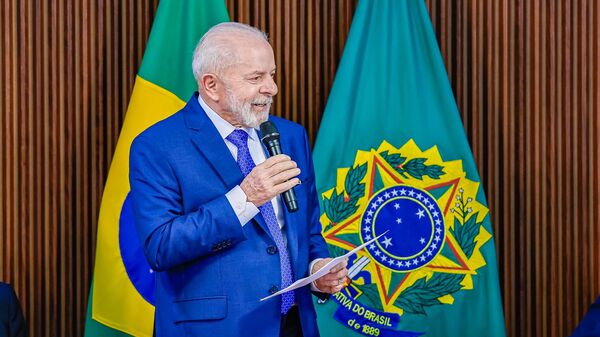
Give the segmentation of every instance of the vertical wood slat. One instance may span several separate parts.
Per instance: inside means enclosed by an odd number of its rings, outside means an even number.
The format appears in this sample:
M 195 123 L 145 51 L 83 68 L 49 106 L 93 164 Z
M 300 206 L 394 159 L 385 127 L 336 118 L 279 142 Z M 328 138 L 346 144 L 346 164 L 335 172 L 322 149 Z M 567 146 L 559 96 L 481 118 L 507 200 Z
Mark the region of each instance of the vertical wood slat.
M 85 312 L 93 265 L 98 208 L 104 181 L 127 103 L 158 0 L 139 3 L 135 1 L 97 3 L 84 1 L 40 1 L 10 0 L 0 4 L 0 29 L 3 33 L 0 44 L 0 90 L 2 97 L 0 109 L 0 159 L 0 280 L 12 283 L 18 294 L 27 319 L 29 336 L 79 336 L 83 334 Z
M 598 58 L 600 41 L 599 6 L 596 1 L 576 0 L 551 1 L 499 0 L 483 2 L 472 0 L 428 0 L 428 5 L 470 143 L 487 193 L 496 240 L 508 336 L 568 336 L 595 298 L 600 295 L 599 234 L 600 187 L 599 124 L 600 113 L 598 102 L 600 96 Z
M 508 336 L 564 336 L 570 333 L 600 289 L 600 105 L 600 71 L 598 58 L 600 42 L 600 5 L 593 0 L 525 1 L 427 0 L 427 4 L 463 120 L 488 198 L 495 233 Z M 0 279 L 14 284 L 25 309 L 31 335 L 81 336 L 95 249 L 98 206 L 123 117 L 158 1 L 56 1 L 6 0 L 0 6 L 0 95 L 0 140 Z M 232 19 L 257 26 L 268 33 L 276 50 L 279 92 L 272 112 L 303 124 L 314 141 L 357 1 L 324 1 L 226 0 Z

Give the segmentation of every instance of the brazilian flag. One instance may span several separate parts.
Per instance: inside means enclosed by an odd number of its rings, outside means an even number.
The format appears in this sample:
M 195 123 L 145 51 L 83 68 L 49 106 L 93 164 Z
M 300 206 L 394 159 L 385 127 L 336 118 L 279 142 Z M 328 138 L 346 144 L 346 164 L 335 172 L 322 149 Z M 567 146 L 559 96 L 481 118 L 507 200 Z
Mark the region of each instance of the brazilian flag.
M 483 189 L 461 121 L 426 7 L 423 0 L 360 0 L 324 114 L 314 150 L 317 189 L 321 200 L 322 231 L 332 255 L 339 256 L 374 237 L 382 236 L 350 259 L 347 287 L 324 302 L 315 301 L 321 336 L 419 336 L 504 337 L 505 331 L 494 243 L 488 208 Z
M 153 272 L 146 261 L 135 231 L 129 195 L 129 153 L 131 143 L 135 137 L 148 127 L 178 111 L 197 88 L 191 69 L 193 51 L 201 36 L 213 25 L 229 20 L 225 3 L 221 0 L 162 0 L 159 4 L 140 69 L 134 86 L 129 105 L 110 169 L 100 208 L 94 278 L 90 294 L 85 331 L 85 336 L 120 336 L 128 334 L 138 336 L 152 336 L 154 315 L 154 296 L 155 280 Z

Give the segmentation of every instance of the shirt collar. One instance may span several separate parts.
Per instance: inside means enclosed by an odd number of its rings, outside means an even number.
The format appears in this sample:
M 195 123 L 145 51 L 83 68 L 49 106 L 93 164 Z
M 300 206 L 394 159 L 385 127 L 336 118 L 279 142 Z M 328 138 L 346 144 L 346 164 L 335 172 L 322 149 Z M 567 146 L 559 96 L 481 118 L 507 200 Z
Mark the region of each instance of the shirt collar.
M 224 119 L 211 108 L 206 103 L 203 99 L 201 95 L 198 95 L 198 101 L 203 110 L 205 111 L 208 117 L 217 129 L 223 140 L 237 128 Z M 258 141 L 258 135 L 255 128 L 240 128 L 248 133 L 249 137 L 253 141 Z

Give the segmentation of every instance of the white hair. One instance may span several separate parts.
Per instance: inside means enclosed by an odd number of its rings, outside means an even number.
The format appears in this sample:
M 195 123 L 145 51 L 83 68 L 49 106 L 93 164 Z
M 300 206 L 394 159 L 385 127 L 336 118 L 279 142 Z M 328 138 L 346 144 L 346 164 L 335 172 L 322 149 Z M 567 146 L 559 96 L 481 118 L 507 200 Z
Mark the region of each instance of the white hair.
M 233 35 L 242 35 L 249 36 L 264 40 L 268 42 L 268 37 L 264 32 L 254 27 L 245 24 L 234 22 L 225 22 L 216 25 L 209 29 L 202 37 L 196 46 L 193 57 L 192 68 L 197 83 L 199 83 L 203 74 L 210 73 L 221 74 L 224 69 L 236 63 L 238 58 L 235 47 L 231 45 L 231 40 L 227 38 Z

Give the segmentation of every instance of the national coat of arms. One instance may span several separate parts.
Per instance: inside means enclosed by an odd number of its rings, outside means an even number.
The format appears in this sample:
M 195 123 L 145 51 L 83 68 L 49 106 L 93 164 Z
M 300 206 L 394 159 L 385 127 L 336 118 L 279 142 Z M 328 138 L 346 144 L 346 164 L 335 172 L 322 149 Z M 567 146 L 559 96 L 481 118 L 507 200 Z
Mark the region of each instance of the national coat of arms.
M 444 162 L 436 146 L 423 151 L 411 140 L 398 149 L 384 141 L 376 150 L 358 151 L 352 167 L 338 169 L 336 186 L 323 193 L 322 232 L 333 256 L 338 256 L 384 233 L 376 243 L 372 243 L 349 260 L 348 286 L 333 297 L 339 306 L 334 318 L 351 329 L 365 335 L 384 336 L 390 334 L 399 335 L 395 328 L 403 315 L 425 315 L 428 307 L 454 304 L 454 293 L 471 290 L 476 286 L 473 277 L 486 263 L 480 249 L 492 237 L 482 224 L 489 210 L 476 199 L 480 183 L 467 179 L 461 160 Z M 405 331 L 404 336 L 416 336 L 421 334 Z

